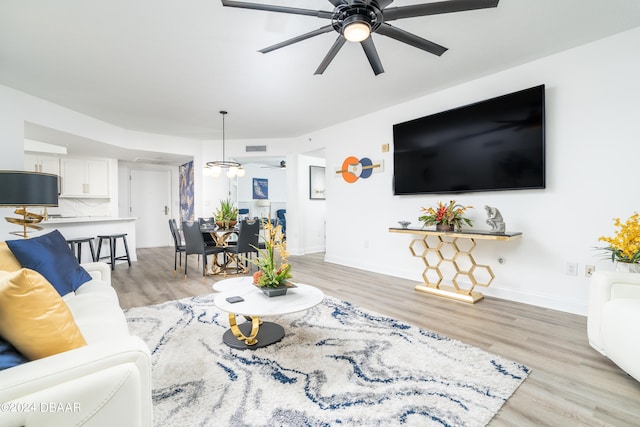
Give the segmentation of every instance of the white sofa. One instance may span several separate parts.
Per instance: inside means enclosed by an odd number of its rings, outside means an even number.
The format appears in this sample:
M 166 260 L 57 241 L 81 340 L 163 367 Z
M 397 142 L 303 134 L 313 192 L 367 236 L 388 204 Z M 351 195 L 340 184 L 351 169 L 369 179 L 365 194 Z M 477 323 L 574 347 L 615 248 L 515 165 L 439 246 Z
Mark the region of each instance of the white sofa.
M 19 365 L 0 371 L 0 427 L 24 426 L 28 427 L 45 426 L 152 426 L 151 363 L 149 349 L 142 340 L 129 334 L 127 324 L 116 293 L 111 284 L 111 272 L 108 264 L 97 262 L 82 265 L 93 278 L 75 291 L 63 297 L 87 343 L 86 346 Z
M 634 273 L 610 272 L 595 272 L 590 281 L 588 308 L 588 337 L 590 345 L 604 355 L 637 380 L 640 381 L 640 274 Z

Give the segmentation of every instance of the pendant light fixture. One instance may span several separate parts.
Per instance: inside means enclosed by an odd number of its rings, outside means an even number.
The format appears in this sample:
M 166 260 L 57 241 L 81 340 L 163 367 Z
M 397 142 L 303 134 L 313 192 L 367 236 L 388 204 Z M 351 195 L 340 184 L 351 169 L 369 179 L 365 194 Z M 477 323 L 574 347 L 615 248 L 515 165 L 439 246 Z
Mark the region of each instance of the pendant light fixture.
M 239 162 L 233 161 L 229 161 L 225 159 L 225 117 L 228 112 L 223 110 L 219 112 L 222 116 L 222 131 L 223 135 L 222 140 L 222 160 L 218 161 L 210 161 L 206 163 L 203 173 L 207 176 L 219 177 L 223 169 L 227 170 L 226 174 L 228 178 L 241 177 L 245 175 L 245 170 Z

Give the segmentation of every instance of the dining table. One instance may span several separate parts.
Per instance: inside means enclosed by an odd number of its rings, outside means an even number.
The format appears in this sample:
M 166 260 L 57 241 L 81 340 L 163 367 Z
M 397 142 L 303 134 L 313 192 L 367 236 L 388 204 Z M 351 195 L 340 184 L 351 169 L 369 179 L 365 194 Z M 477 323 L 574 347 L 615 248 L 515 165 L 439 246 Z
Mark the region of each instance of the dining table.
M 236 227 L 225 228 L 214 226 L 213 227 L 205 225 L 200 227 L 201 233 L 210 235 L 218 247 L 219 246 L 223 247 L 233 243 L 234 240 L 236 240 L 240 230 Z M 208 272 L 213 275 L 222 274 L 226 275 L 227 270 L 233 269 L 235 272 L 235 266 L 230 266 L 230 260 L 223 254 L 222 262 L 219 258 L 217 253 L 214 260 L 214 261 L 211 265 L 211 271 Z

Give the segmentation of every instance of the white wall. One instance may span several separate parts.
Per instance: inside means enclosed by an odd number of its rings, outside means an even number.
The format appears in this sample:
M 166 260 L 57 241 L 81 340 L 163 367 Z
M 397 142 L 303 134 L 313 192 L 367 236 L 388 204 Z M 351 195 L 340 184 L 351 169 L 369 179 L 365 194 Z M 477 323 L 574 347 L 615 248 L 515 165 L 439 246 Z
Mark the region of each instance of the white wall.
M 424 267 L 420 258 L 411 258 L 408 248 L 412 237 L 388 232 L 400 219 L 407 219 L 417 226 L 420 207 L 434 205 L 452 198 L 477 207 L 469 213 L 477 228 L 488 229 L 483 205 L 497 206 L 504 216 L 508 231 L 522 231 L 523 239 L 511 242 L 479 241 L 473 256 L 478 263 L 491 265 L 497 277 L 489 289 L 480 289 L 486 294 L 576 313 L 586 313 L 588 279 L 584 275 L 584 264 L 593 264 L 599 269 L 614 269 L 610 262 L 602 260 L 594 247 L 601 246 L 597 237 L 613 233 L 613 217 L 627 217 L 640 208 L 635 186 L 640 155 L 640 128 L 637 124 L 640 111 L 640 29 L 636 29 L 415 100 L 326 129 L 312 135 L 314 140 L 327 147 L 327 164 L 330 169 L 338 168 L 346 156 L 381 158 L 386 162 L 384 172 L 350 185 L 338 178 L 328 180 L 327 215 L 327 261 L 420 281 Z M 382 153 L 381 144 L 392 143 L 392 124 L 397 123 L 533 86 L 546 84 L 546 150 L 547 188 L 543 190 L 492 192 L 452 195 L 392 196 L 393 152 Z M 579 262 L 579 276 L 565 275 L 566 262 Z M 502 266 L 496 262 L 501 256 L 507 261 Z

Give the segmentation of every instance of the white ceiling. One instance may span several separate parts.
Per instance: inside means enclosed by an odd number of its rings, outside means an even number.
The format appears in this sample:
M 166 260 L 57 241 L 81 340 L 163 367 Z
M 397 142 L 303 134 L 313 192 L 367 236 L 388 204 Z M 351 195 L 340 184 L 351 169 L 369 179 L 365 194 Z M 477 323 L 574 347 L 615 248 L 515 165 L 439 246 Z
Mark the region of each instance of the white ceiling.
M 372 36 L 386 72 L 375 77 L 360 46 L 347 42 L 323 75 L 312 75 L 337 36 L 333 33 L 321 35 L 267 54 L 260 54 L 257 50 L 328 24 L 328 20 L 305 16 L 222 7 L 220 0 L 112 0 L 99 2 L 82 0 L 0 0 L 0 83 L 130 130 L 202 139 L 221 139 L 221 108 L 230 111 L 226 119 L 226 139 L 285 138 L 298 136 L 442 89 L 620 32 L 640 26 L 640 0 L 501 0 L 497 8 L 393 21 L 393 25 L 450 48 L 440 58 L 381 35 Z M 254 0 L 250 1 L 332 11 L 328 0 Z M 391 6 L 424 3 L 428 0 L 396 0 Z

